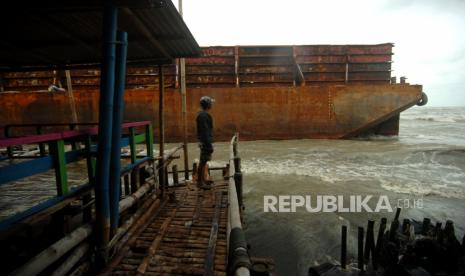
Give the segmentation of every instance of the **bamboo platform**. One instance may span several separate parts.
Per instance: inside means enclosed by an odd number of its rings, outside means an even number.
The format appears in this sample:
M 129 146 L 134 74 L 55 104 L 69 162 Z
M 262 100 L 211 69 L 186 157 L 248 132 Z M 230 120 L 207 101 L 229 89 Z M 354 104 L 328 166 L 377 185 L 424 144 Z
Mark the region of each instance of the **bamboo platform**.
M 136 222 L 134 227 L 119 246 L 119 250 L 105 270 L 104 275 L 194 275 L 226 275 L 227 253 L 227 222 L 228 198 L 227 193 L 228 181 L 220 180 L 215 182 L 209 190 L 199 189 L 193 182 L 188 182 L 182 186 L 170 188 L 165 200 L 154 199 L 143 216 Z
M 49 151 L 52 155 L 28 156 L 28 160 L 19 163 L 13 158 L 7 167 L 0 167 L 5 173 L 0 183 L 10 183 L 5 187 L 17 191 L 15 195 L 27 194 L 27 190 L 33 190 L 34 183 L 49 182 L 56 182 L 57 195 L 9 217 L 0 224 L 4 229 L 0 241 L 5 249 L 1 257 L 9 262 L 5 270 L 13 275 L 64 275 L 68 273 L 75 275 L 227 275 L 249 276 L 251 270 L 264 272 L 273 276 L 274 262 L 249 257 L 247 241 L 242 228 L 241 212 L 243 208 L 242 191 L 242 175 L 237 146 L 237 134 L 231 140 L 229 162 L 223 167 L 208 168 L 215 180 L 208 189 L 200 189 L 191 181 L 180 181 L 176 164 L 169 172 L 168 167 L 171 161 L 178 158 L 175 154 L 181 147 L 174 149 L 161 158 L 150 155 L 137 159 L 136 141 L 150 133 L 150 125 L 143 121 L 145 133 L 132 136 L 140 138 L 126 139 L 120 145 L 130 144 L 131 163 L 120 169 L 119 187 L 120 191 L 117 208 L 118 214 L 117 222 L 109 240 L 102 244 L 95 242 L 99 237 L 95 227 L 103 225 L 97 218 L 98 209 L 93 198 L 98 196 L 94 191 L 94 146 L 89 143 L 91 137 L 85 134 L 87 141 L 85 150 L 66 150 L 63 139 L 48 143 L 54 145 L 61 141 L 61 151 Z M 81 179 L 75 176 L 87 176 L 87 183 L 74 189 L 72 180 Z M 149 136 L 146 145 L 148 153 L 153 153 L 152 140 Z M 37 163 L 42 165 L 32 171 L 21 169 L 26 165 L 30 167 Z M 50 162 L 56 159 L 65 160 L 71 164 L 56 166 L 57 162 Z M 44 138 L 40 135 L 28 138 L 40 144 Z M 16 142 L 11 138 L 4 145 L 13 147 Z M 28 189 L 20 189 L 22 181 L 26 181 Z M 42 243 L 30 247 L 38 239 Z M 195 171 L 198 164 L 194 163 L 191 171 Z M 55 170 L 55 180 L 49 167 Z M 71 165 L 76 165 L 79 170 L 71 169 Z M 130 161 L 122 158 L 123 164 Z

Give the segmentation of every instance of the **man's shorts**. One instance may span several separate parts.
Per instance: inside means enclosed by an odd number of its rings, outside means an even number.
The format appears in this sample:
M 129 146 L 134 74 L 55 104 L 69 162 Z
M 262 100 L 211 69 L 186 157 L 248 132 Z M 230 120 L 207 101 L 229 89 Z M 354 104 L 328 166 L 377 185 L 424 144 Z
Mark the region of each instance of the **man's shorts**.
M 214 150 L 212 144 L 201 143 L 199 144 L 200 150 L 200 162 L 205 162 L 203 163 L 210 161 L 212 158 L 212 154 Z

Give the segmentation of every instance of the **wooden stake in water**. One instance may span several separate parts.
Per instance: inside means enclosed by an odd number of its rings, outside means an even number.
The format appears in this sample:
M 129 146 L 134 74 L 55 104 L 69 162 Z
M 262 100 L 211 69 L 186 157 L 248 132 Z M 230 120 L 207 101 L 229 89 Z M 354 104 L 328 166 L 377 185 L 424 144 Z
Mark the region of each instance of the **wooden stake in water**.
M 423 235 L 427 235 L 428 234 L 431 222 L 432 221 L 428 218 L 424 218 L 422 226 L 421 234 Z
M 341 266 L 344 270 L 346 267 L 347 247 L 347 226 L 343 225 L 341 229 Z
M 358 227 L 358 268 L 362 271 L 363 271 L 364 265 L 363 243 L 364 237 L 364 228 L 362 227 Z
M 377 268 L 378 260 L 380 253 L 382 244 L 383 236 L 384 236 L 387 222 L 387 218 L 382 218 L 381 221 L 379 229 L 375 247 L 375 253 L 373 259 L 373 266 L 375 270 Z
M 374 222 L 373 220 L 369 220 L 368 222 L 367 229 L 365 246 L 365 250 L 364 255 L 366 263 L 368 264 L 370 259 L 370 254 L 372 255 L 372 259 L 373 259 L 375 247 L 374 236 Z

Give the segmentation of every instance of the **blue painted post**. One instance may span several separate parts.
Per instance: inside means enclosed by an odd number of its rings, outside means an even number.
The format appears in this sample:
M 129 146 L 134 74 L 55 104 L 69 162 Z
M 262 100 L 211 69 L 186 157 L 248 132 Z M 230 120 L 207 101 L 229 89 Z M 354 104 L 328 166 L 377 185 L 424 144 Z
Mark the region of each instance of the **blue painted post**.
M 121 187 L 121 176 L 120 172 L 121 168 L 121 131 L 121 127 L 123 119 L 124 107 L 124 95 L 126 71 L 127 45 L 127 32 L 118 31 L 117 35 L 117 39 L 119 43 L 116 50 L 116 79 L 113 112 L 112 148 L 110 170 L 110 214 L 111 220 L 110 235 L 113 236 L 115 234 L 118 227 L 119 215 L 119 203 Z
M 106 0 L 104 5 L 103 28 L 103 47 L 101 71 L 101 80 L 100 91 L 98 148 L 95 193 L 96 203 L 96 221 L 97 261 L 98 265 L 103 266 L 108 260 L 108 250 L 110 223 L 109 194 L 109 176 L 110 168 L 111 146 L 113 107 L 113 101 L 115 78 L 115 61 L 116 43 L 117 21 L 117 8 L 113 6 L 110 0 Z

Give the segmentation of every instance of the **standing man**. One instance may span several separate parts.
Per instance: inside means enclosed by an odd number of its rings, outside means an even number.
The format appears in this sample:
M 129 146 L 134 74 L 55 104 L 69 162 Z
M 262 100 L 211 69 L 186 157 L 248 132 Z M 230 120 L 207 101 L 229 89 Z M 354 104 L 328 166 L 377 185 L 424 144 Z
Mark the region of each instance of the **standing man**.
M 200 160 L 197 173 L 197 182 L 199 187 L 204 188 L 208 188 L 208 184 L 211 184 L 212 182 L 209 178 L 207 162 L 211 160 L 211 157 L 214 150 L 213 147 L 213 120 L 209 112 L 215 100 L 207 96 L 202 96 L 200 100 L 200 104 L 201 110 L 198 112 L 196 120 L 197 128 L 197 137 L 199 141 L 200 153 Z

